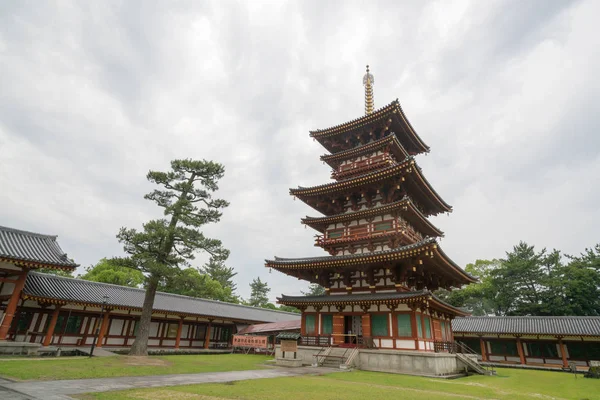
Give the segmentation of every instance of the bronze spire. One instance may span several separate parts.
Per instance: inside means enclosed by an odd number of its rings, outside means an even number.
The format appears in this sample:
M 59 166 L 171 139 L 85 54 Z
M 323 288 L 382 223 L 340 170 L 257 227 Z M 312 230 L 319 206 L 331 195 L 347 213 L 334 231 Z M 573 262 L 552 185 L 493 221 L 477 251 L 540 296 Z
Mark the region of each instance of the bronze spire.
M 374 110 L 374 104 L 373 89 L 374 79 L 373 75 L 369 71 L 369 67 L 367 64 L 366 69 L 366 73 L 363 78 L 363 84 L 365 87 L 365 114 L 367 115 L 371 114 Z

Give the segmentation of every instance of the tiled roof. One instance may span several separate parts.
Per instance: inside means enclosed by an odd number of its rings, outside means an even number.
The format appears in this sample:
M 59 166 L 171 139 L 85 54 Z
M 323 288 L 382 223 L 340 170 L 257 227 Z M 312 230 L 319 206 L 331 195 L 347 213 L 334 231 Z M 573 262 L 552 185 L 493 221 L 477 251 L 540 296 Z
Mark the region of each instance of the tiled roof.
M 398 164 L 394 164 L 377 170 L 360 175 L 351 177 L 344 180 L 329 183 L 311 187 L 299 187 L 294 189 L 290 189 L 290 194 L 295 196 L 308 195 L 315 195 L 328 193 L 332 193 L 363 185 L 366 183 L 378 181 L 395 176 L 405 168 L 414 164 L 414 159 L 411 155 Z
M 458 334 L 464 333 L 479 334 L 520 334 L 553 335 L 596 336 L 600 336 L 600 317 L 594 316 L 518 316 L 516 317 L 474 317 L 458 318 L 452 321 L 452 325 L 453 331 Z
M 383 301 L 397 300 L 404 299 L 409 299 L 426 296 L 430 296 L 432 293 L 426 290 L 420 290 L 422 291 L 402 292 L 376 293 L 356 294 L 331 295 L 309 296 L 290 296 L 282 295 L 280 299 L 282 303 L 294 302 L 310 304 L 313 303 L 326 303 L 330 304 L 343 303 Z
M 302 219 L 302 223 L 312 227 L 323 232 L 329 224 L 345 221 L 358 220 L 366 217 L 379 215 L 383 213 L 388 212 L 401 207 L 406 207 L 410 206 L 410 209 L 414 214 L 419 222 L 425 225 L 424 234 L 430 236 L 443 236 L 443 232 L 433 225 L 427 218 L 414 204 L 408 196 L 404 196 L 402 199 L 395 202 L 382 205 L 353 212 L 322 217 L 312 217 L 308 216 Z M 411 219 L 409 215 L 407 219 Z
M 319 140 L 322 138 L 336 135 L 345 132 L 360 128 L 390 116 L 397 117 L 400 122 L 401 120 L 412 136 L 415 143 L 420 149 L 420 151 L 429 151 L 429 148 L 421 139 L 414 130 L 403 110 L 398 99 L 396 99 L 389 104 L 377 110 L 372 113 L 342 124 L 326 129 L 311 131 L 310 136 Z
M 104 296 L 108 296 L 107 305 L 119 308 L 141 309 L 143 305 L 145 290 L 115 285 L 62 277 L 34 272 L 30 272 L 27 277 L 23 294 L 30 297 L 64 301 L 68 303 L 85 304 L 101 304 Z M 277 322 L 294 320 L 298 318 L 298 314 L 271 310 L 179 295 L 157 292 L 153 308 L 155 312 L 171 312 L 181 314 L 230 319 L 240 321 L 263 322 Z
M 426 300 L 440 308 L 449 311 L 453 314 L 463 316 L 467 314 L 461 310 L 439 299 L 430 290 L 418 290 L 420 291 L 376 293 L 330 295 L 310 296 L 290 296 L 282 295 L 278 300 L 279 303 L 284 304 L 296 305 L 299 307 L 310 304 L 323 305 L 346 304 L 383 304 L 390 303 L 395 304 L 404 303 L 408 303 L 421 300 Z
M 374 151 L 393 143 L 398 153 L 402 153 L 403 157 L 405 158 L 410 156 L 398 139 L 395 133 L 392 133 L 382 138 L 366 144 L 336 153 L 324 155 L 320 157 L 322 161 L 330 163 L 337 160 L 338 163 L 344 160 Z M 335 162 L 332 164 L 335 165 Z
M 61 249 L 56 240 L 57 236 L 47 235 L 19 230 L 0 226 L 0 259 L 6 259 L 26 264 L 30 263 L 32 267 L 76 268 L 79 265 L 69 259 L 66 253 Z
M 334 264 L 338 261 L 345 261 L 350 260 L 358 262 L 363 262 L 367 259 L 377 257 L 382 257 L 388 255 L 412 250 L 430 244 L 437 244 L 435 238 L 428 238 L 419 242 L 393 249 L 363 254 L 353 254 L 337 256 L 308 257 L 304 258 L 286 258 L 274 257 L 274 260 L 266 260 L 267 266 L 273 265 L 298 264 L 318 263 L 322 262 L 330 264 Z
M 257 324 L 251 325 L 241 330 L 238 334 L 262 333 L 295 330 L 301 330 L 301 314 L 296 314 L 298 319 L 288 321 L 271 323 L 261 324 Z

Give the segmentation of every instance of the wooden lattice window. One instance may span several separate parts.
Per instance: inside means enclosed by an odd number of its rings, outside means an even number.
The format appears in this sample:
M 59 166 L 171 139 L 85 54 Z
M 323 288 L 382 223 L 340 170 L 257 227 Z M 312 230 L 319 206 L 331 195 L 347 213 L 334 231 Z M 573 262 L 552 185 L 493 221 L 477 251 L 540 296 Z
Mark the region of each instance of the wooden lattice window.
M 411 315 L 409 314 L 398 314 L 397 317 L 397 322 L 398 336 L 401 337 L 412 337 L 412 328 Z
M 379 336 L 385 336 L 385 337 L 389 336 L 389 332 L 388 315 L 386 314 L 372 314 L 371 317 L 371 335 L 376 337 Z
M 431 321 L 430 317 L 426 316 L 424 318 L 425 336 L 428 340 L 429 339 L 432 337 L 431 325 Z
M 374 224 L 374 230 L 375 232 L 379 232 L 388 231 L 392 229 L 392 221 L 383 221 Z
M 311 314 L 306 314 L 305 317 L 305 330 L 306 334 L 315 334 L 315 315 Z
M 335 230 L 333 231 L 329 231 L 327 232 L 327 236 L 329 239 L 333 239 L 340 238 L 343 236 L 343 230 Z
M 417 328 L 417 336 L 422 339 L 423 335 L 422 322 L 422 318 L 421 314 L 417 314 L 416 318 Z
M 325 335 L 331 335 L 333 332 L 333 315 L 329 314 L 325 314 L 327 315 L 322 315 L 322 334 Z

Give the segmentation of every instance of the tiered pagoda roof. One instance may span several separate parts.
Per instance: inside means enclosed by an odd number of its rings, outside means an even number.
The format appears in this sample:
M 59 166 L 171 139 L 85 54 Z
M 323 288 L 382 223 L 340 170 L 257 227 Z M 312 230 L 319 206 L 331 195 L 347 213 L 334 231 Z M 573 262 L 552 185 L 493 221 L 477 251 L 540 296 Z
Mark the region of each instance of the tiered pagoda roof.
M 419 291 L 392 293 L 374 293 L 360 294 L 338 295 L 304 296 L 289 296 L 283 295 L 277 298 L 278 302 L 282 304 L 301 308 L 309 305 L 314 306 L 339 305 L 343 306 L 350 305 L 368 306 L 372 304 L 382 304 L 394 306 L 400 304 L 417 304 L 426 302 L 431 303 L 439 310 L 450 311 L 454 315 L 465 316 L 469 314 L 445 302 L 438 298 L 430 290 L 421 290 Z
M 327 184 L 290 189 L 290 193 L 325 216 L 303 218 L 302 223 L 313 228 L 323 235 L 316 235 L 316 245 L 329 252 L 330 256 L 303 258 L 276 258 L 266 261 L 266 266 L 295 277 L 325 286 L 328 296 L 334 298 L 334 291 L 353 296 L 352 291 L 372 293 L 385 290 L 384 300 L 417 298 L 421 295 L 413 290 L 459 287 L 477 280 L 457 265 L 443 252 L 435 239 L 444 234 L 428 220 L 428 216 L 452 211 L 452 207 L 442 199 L 425 177 L 414 159 L 415 155 L 430 151 L 428 147 L 413 129 L 397 100 L 373 112 L 372 77 L 367 70 L 364 80 L 366 89 L 365 116 L 327 129 L 311 131 L 310 135 L 331 153 L 321 156 L 321 160 L 333 168 L 332 178 L 336 181 Z M 281 303 L 293 305 L 290 297 L 282 297 Z M 373 297 L 356 297 L 365 300 Z
M 347 139 L 350 143 L 350 137 L 357 134 L 365 134 L 371 137 L 381 134 L 385 135 L 394 132 L 400 138 L 403 145 L 408 152 L 413 155 L 429 151 L 429 148 L 416 133 L 403 111 L 398 99 L 372 113 L 345 123 L 321 130 L 310 131 L 310 136 L 316 139 L 330 152 L 335 153 L 346 149 L 338 147 L 336 142 L 342 141 Z
M 311 227 L 320 232 L 324 232 L 330 224 L 342 223 L 354 220 L 366 218 L 387 213 L 399 213 L 410 223 L 416 227 L 425 235 L 431 237 L 439 237 L 443 236 L 443 232 L 433 225 L 419 209 L 415 205 L 409 197 L 405 196 L 401 200 L 391 203 L 375 207 L 347 213 L 330 216 L 320 217 L 313 217 L 307 216 L 302 219 L 302 223 Z
M 311 187 L 299 187 L 295 189 L 290 189 L 290 194 L 299 198 L 318 211 L 329 216 L 335 214 L 335 209 L 322 204 L 322 200 L 330 200 L 335 204 L 336 197 L 343 198 L 352 193 L 362 194 L 367 188 L 387 185 L 396 186 L 406 186 L 406 190 L 410 191 L 423 208 L 421 211 L 426 215 L 433 215 L 451 211 L 452 207 L 443 200 L 424 176 L 413 158 L 409 157 L 402 162 L 378 170 L 344 180 Z

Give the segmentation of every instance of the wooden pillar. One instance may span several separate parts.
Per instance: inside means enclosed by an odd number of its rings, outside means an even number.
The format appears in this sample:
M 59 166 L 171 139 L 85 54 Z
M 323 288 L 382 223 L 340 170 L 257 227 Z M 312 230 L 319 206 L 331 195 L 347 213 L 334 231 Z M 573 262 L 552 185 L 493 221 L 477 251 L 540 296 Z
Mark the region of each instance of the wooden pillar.
M 366 313 L 363 313 L 361 317 L 361 322 L 363 337 L 371 337 L 371 318 L 370 314 Z
M 6 309 L 5 310 L 0 328 L 0 340 L 7 340 L 8 332 L 12 323 L 15 314 L 22 290 L 24 286 L 27 274 L 27 269 L 22 273 L 21 273 L 15 285 Z
M 180 346 L 180 342 L 183 324 L 183 318 L 180 318 L 178 328 L 175 344 L 175 347 L 177 350 Z
M 563 368 L 568 368 L 568 362 L 567 358 L 566 347 L 564 344 L 564 343 L 560 337 L 559 339 L 559 344 L 561 355 L 562 360 Z
M 411 313 L 411 322 L 413 335 L 415 343 L 415 350 L 419 350 L 419 340 L 420 332 L 418 332 L 417 317 L 417 315 L 416 310 L 413 309 Z
M 204 348 L 207 349 L 209 348 L 211 331 L 212 326 L 212 322 L 209 322 L 207 326 L 205 338 L 204 343 Z
M 343 344 L 345 340 L 343 335 L 344 333 L 344 314 L 338 313 L 333 315 L 333 345 Z
M 485 342 L 481 336 L 480 339 L 480 344 L 482 359 L 483 362 L 488 361 L 487 356 L 486 346 Z
M 43 346 L 49 346 L 51 343 L 54 332 L 59 314 L 61 306 L 57 304 L 52 314 L 51 318 L 45 337 L 43 341 Z
M 524 365 L 526 364 L 525 355 L 524 357 L 523 346 L 520 337 L 517 337 L 516 341 L 518 353 L 519 354 L 520 362 L 523 366 Z
M 109 321 L 109 317 L 110 313 L 109 311 L 105 311 L 100 328 L 100 330 L 98 336 L 96 347 L 102 347 L 104 338 L 105 335 L 108 327 Z
M 301 334 L 302 336 L 306 336 L 306 316 L 304 312 L 301 315 Z

